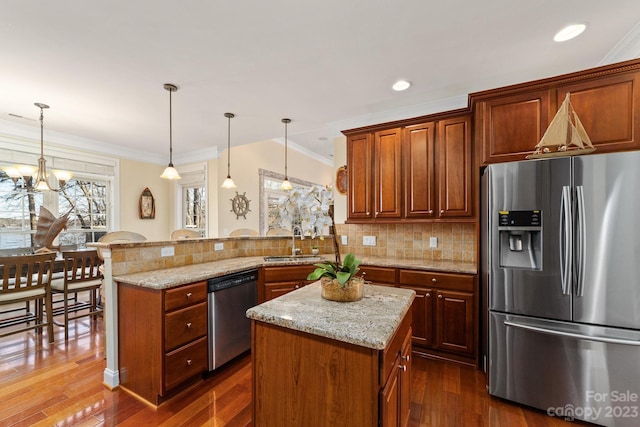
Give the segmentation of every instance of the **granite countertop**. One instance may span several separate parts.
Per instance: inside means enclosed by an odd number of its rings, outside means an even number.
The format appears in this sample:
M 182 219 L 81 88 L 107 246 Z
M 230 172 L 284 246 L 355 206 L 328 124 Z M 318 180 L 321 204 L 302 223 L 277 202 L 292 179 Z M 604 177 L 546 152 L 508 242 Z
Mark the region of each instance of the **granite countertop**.
M 312 264 L 316 262 L 303 259 L 292 261 L 267 262 L 262 255 L 252 257 L 240 257 L 184 266 L 151 271 L 114 276 L 114 280 L 120 283 L 158 289 L 165 289 L 237 272 L 253 269 L 265 266 L 279 266 Z M 477 268 L 475 264 L 457 262 L 453 261 L 432 261 L 376 257 L 362 257 L 363 265 L 368 265 L 384 267 L 403 268 L 456 273 L 477 274 Z M 327 259 L 332 259 L 332 254 L 320 254 Z
M 247 310 L 247 317 L 254 320 L 361 346 L 377 350 L 385 349 L 404 316 L 410 308 L 415 295 L 413 290 L 383 286 L 365 285 L 363 300 L 353 302 L 337 302 L 326 300 L 321 297 L 320 281 L 319 281 Z

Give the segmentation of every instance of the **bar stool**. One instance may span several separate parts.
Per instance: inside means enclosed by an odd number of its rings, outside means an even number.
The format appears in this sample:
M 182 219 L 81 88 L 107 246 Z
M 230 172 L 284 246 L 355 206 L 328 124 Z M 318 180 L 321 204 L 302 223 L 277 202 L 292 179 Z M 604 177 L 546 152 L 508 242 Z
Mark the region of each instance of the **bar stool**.
M 6 306 L 14 305 L 13 309 L 5 309 L 0 314 L 12 313 L 11 317 L 0 318 L 0 329 L 11 328 L 7 331 L 0 333 L 0 337 L 35 329 L 38 335 L 42 335 L 42 331 L 46 326 L 49 343 L 54 341 L 52 322 L 52 306 L 50 289 L 53 261 L 56 255 L 55 253 L 45 253 L 27 255 L 0 257 L 0 306 Z M 35 301 L 34 312 L 30 312 L 28 308 L 16 309 L 15 304 L 28 302 Z M 25 315 L 12 315 L 17 311 L 25 310 Z M 10 327 L 24 323 L 25 327 L 16 329 Z M 47 320 L 45 323 L 43 315 L 46 306 Z
M 99 304 L 98 291 L 102 283 L 102 276 L 99 270 L 102 260 L 98 257 L 97 250 L 79 250 L 77 251 L 64 251 L 62 255 L 64 263 L 64 277 L 51 281 L 51 290 L 52 294 L 58 293 L 63 294 L 63 307 L 54 310 L 53 314 L 58 315 L 62 314 L 65 321 L 61 322 L 54 320 L 54 324 L 64 327 L 65 335 L 65 340 L 68 340 L 69 321 L 89 316 L 95 317 L 104 311 Z M 89 301 L 73 300 L 69 295 L 89 291 Z

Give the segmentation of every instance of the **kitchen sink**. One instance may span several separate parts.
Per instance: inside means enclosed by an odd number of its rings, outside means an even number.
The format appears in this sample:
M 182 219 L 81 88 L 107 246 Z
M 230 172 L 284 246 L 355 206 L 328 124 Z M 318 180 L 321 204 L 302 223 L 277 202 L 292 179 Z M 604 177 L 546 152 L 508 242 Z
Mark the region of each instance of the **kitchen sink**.
M 305 262 L 312 263 L 325 260 L 322 256 L 312 255 L 302 255 L 290 256 L 284 255 L 282 256 L 265 256 L 264 259 L 267 262 Z

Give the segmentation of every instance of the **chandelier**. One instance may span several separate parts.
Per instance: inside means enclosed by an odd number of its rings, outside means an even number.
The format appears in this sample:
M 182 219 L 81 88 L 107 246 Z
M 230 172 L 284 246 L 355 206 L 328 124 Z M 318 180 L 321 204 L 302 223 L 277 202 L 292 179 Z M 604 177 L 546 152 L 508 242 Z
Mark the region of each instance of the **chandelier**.
M 72 176 L 72 172 L 61 170 L 53 170 L 53 173 L 57 179 L 59 187 L 55 188 L 51 186 L 48 180 L 49 176 L 46 169 L 46 160 L 44 157 L 44 141 L 43 134 L 44 124 L 43 126 L 44 116 L 43 111 L 50 107 L 43 103 L 34 103 L 34 105 L 40 109 L 40 155 L 37 168 L 27 165 L 19 165 L 3 168 L 6 174 L 17 184 L 18 180 L 23 179 L 24 185 L 27 189 L 30 187 L 37 191 L 60 191 L 64 189 L 65 184 Z M 36 177 L 34 183 L 33 178 L 34 172 Z

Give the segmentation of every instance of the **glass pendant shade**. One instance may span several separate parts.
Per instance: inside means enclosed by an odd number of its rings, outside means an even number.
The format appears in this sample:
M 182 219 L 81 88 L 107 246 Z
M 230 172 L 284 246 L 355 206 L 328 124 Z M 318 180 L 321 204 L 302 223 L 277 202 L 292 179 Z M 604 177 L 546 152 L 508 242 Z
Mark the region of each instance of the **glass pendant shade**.
M 286 179 L 281 183 L 280 188 L 281 190 L 288 191 L 292 189 L 293 188 L 291 184 L 288 179 L 284 178 Z
M 160 177 L 164 179 L 173 180 L 177 180 L 181 179 L 181 178 L 178 172 L 174 167 L 172 160 L 172 97 L 172 93 L 177 91 L 178 87 L 173 84 L 167 83 L 163 85 L 164 89 L 169 92 L 169 125 L 170 147 L 169 151 L 170 153 L 170 157 L 169 164 Z
M 36 178 L 33 187 L 37 191 L 60 191 L 68 179 L 72 176 L 71 172 L 65 171 L 58 171 L 55 174 L 59 181 L 60 189 L 55 189 L 50 186 L 48 180 L 48 175 L 46 169 L 46 160 L 43 154 L 43 148 L 44 144 L 43 139 L 43 130 L 44 128 L 43 123 L 44 117 L 43 113 L 44 109 L 49 109 L 48 105 L 41 103 L 34 103 L 40 110 L 40 122 L 41 128 L 40 149 L 40 157 L 38 160 L 38 166 Z M 23 175 L 25 178 L 33 175 L 33 169 L 29 168 L 23 170 L 29 175 Z
M 220 187 L 226 189 L 231 189 L 236 188 L 236 186 L 230 175 L 230 124 L 231 118 L 236 116 L 232 113 L 226 113 L 224 114 L 228 119 L 228 145 L 227 150 L 228 158 L 227 171 L 228 173 L 226 178 Z

